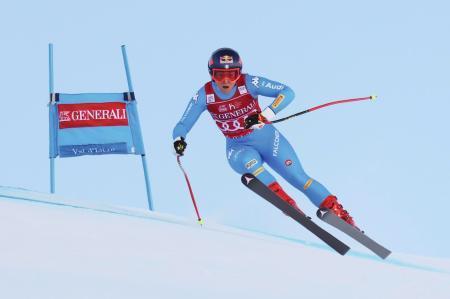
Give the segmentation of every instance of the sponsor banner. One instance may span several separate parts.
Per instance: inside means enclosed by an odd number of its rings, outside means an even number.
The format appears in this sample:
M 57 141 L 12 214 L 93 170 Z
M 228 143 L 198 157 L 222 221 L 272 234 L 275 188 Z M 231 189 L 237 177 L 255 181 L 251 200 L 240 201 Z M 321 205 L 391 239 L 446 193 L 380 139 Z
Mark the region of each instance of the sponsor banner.
M 75 145 L 67 145 L 59 147 L 59 153 L 61 157 L 73 157 L 87 155 L 93 155 L 116 154 L 128 154 L 127 145 L 124 141 L 119 143 L 101 144 Z
M 274 132 L 273 149 L 273 156 L 276 157 L 278 156 L 279 147 L 280 143 L 280 134 L 276 129 Z
M 264 87 L 269 88 L 275 90 L 282 90 L 284 89 L 284 85 L 280 84 L 276 84 L 271 82 L 267 82 L 266 84 L 265 80 L 262 85 L 264 85 Z
M 275 100 L 271 106 L 272 108 L 276 109 L 283 101 L 285 97 L 283 94 L 280 94 Z
M 253 159 L 249 161 L 245 164 L 245 166 L 248 170 L 249 169 L 251 168 L 259 162 L 255 159 Z
M 207 94 L 207 104 L 212 103 L 216 102 L 215 101 L 215 97 L 214 94 Z
M 233 57 L 228 55 L 223 55 L 225 56 L 220 56 L 219 60 L 220 62 L 220 64 L 228 64 L 233 63 Z
M 221 113 L 226 112 L 228 110 L 226 105 L 221 105 L 218 107 L 218 111 Z
M 192 98 L 193 101 L 196 105 L 199 97 L 199 95 L 197 92 Z
M 308 179 L 308 180 L 305 184 L 303 188 L 305 189 L 303 190 L 306 190 L 310 187 L 313 182 L 313 179 Z
M 252 80 L 252 84 L 257 88 L 259 88 L 259 77 L 253 77 Z
M 238 86 L 238 90 L 240 94 L 241 95 L 249 93 L 247 91 L 246 86 Z
M 208 108 L 213 118 L 213 119 L 221 121 L 228 120 L 234 120 L 251 114 L 257 111 L 257 102 L 253 100 L 249 103 L 245 103 L 241 101 L 235 101 L 231 103 L 219 105 L 211 106 Z
M 93 103 L 71 104 L 57 104 L 58 111 L 59 125 L 60 129 L 84 127 L 111 126 L 128 126 L 128 118 L 125 103 L 117 102 L 107 102 L 103 103 Z

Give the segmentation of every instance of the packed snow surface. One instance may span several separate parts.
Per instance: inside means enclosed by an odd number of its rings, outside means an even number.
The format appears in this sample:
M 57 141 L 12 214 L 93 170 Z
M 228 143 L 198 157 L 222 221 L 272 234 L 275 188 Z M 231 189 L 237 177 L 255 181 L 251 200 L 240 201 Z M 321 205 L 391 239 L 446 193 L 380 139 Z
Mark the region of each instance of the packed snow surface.
M 422 257 L 394 253 L 384 262 L 367 250 L 352 250 L 345 256 L 341 256 L 330 249 L 318 239 L 316 243 L 214 224 L 208 221 L 201 226 L 191 219 L 183 219 L 155 212 L 117 207 L 96 206 L 85 201 L 65 199 L 54 195 L 7 187 L 0 187 L 0 298 L 226 298 L 336 298 L 450 298 L 450 260 Z M 346 244 L 354 245 L 351 239 L 345 239 Z

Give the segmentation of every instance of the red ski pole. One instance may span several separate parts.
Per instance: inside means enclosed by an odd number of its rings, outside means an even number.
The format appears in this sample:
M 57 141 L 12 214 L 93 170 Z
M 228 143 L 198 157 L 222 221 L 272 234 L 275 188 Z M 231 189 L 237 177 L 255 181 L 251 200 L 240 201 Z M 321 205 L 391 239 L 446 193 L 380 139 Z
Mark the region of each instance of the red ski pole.
M 370 100 L 374 100 L 378 97 L 374 95 L 371 96 L 358 98 L 354 98 L 329 102 L 318 106 L 313 107 L 308 109 L 294 114 L 289 116 L 272 121 L 272 123 L 276 123 L 281 122 L 300 115 L 320 109 L 329 106 L 333 105 L 346 103 L 359 101 Z
M 182 166 L 180 158 L 180 155 L 177 155 L 177 160 L 178 164 L 184 175 L 190 194 L 195 210 L 198 219 L 198 223 L 201 225 L 203 224 L 203 220 L 202 220 L 200 215 L 198 209 L 194 196 L 190 182 L 188 177 L 187 174 Z

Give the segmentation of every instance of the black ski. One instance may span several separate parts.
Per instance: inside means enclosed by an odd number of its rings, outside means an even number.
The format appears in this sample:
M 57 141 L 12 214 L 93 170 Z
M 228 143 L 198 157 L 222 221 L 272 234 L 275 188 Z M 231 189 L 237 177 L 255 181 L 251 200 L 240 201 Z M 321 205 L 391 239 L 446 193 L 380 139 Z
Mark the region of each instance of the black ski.
M 357 229 L 340 218 L 328 209 L 322 208 L 317 211 L 317 215 L 320 219 L 338 229 L 354 239 L 369 249 L 381 258 L 384 259 L 390 255 L 391 251 L 382 246 L 369 237 L 364 233 Z
M 345 255 L 350 248 L 345 244 L 313 222 L 310 218 L 299 212 L 279 197 L 253 175 L 247 173 L 242 176 L 241 180 L 244 185 L 268 201 L 310 231 L 340 254 Z

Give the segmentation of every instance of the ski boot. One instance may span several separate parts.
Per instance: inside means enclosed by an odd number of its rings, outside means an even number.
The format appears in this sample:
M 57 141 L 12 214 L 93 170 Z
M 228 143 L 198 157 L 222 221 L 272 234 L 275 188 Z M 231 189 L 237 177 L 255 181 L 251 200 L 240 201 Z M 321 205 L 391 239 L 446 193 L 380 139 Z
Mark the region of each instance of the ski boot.
M 338 202 L 336 196 L 332 195 L 330 195 L 321 203 L 319 208 L 326 208 L 330 210 L 336 215 L 346 222 L 359 230 L 360 230 L 355 224 L 355 223 L 353 219 L 347 211 L 348 210 L 344 210 L 342 205 Z
M 278 183 L 279 182 L 274 182 L 269 185 L 268 184 L 268 188 L 284 201 L 286 202 L 293 207 L 302 214 L 304 214 L 297 205 L 294 199 L 291 198 L 282 188 Z

